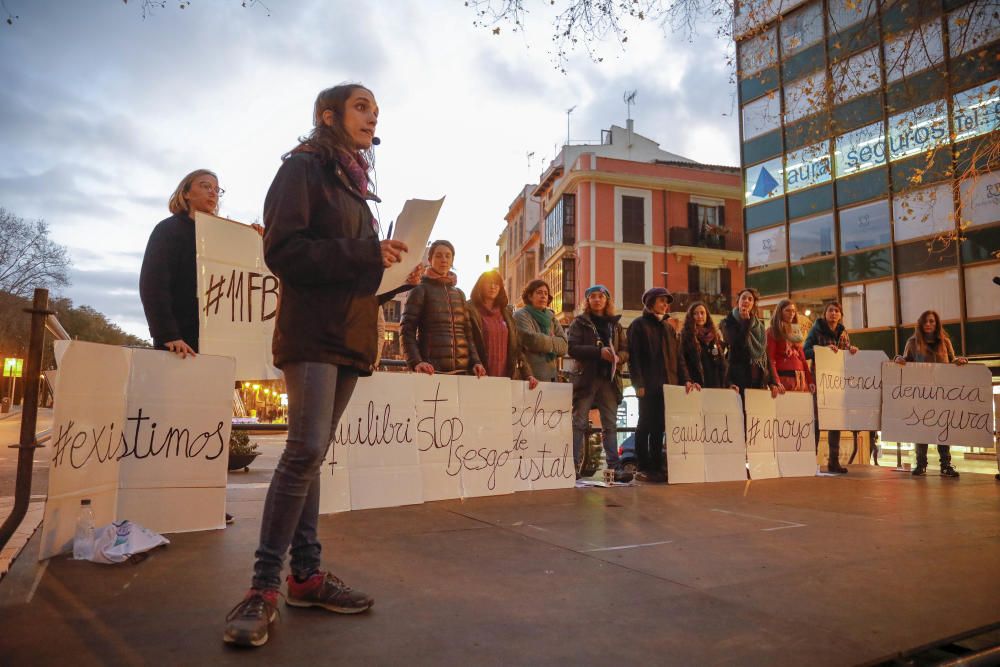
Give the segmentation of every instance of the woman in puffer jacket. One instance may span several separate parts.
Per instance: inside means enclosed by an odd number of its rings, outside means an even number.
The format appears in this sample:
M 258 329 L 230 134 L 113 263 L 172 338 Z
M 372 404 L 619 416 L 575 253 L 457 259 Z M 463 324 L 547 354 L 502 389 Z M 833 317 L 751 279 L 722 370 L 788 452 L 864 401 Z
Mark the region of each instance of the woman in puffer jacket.
M 411 370 L 427 374 L 442 373 L 473 373 L 478 377 L 486 376 L 486 371 L 472 342 L 471 324 L 465 305 L 465 294 L 456 287 L 457 277 L 451 270 L 454 257 L 454 246 L 444 239 L 432 242 L 428 255 L 429 265 L 419 283 L 410 293 L 405 304 L 401 322 L 401 334 L 405 358 Z

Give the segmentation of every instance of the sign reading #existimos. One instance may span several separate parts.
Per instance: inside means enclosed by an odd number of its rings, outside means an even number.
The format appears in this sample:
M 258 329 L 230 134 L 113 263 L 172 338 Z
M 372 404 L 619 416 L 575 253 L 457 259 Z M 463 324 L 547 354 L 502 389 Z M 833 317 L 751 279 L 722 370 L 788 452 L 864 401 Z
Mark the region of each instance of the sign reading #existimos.
M 159 533 L 223 528 L 234 365 L 232 358 L 203 355 L 183 360 L 168 352 L 127 348 L 76 341 L 56 342 L 60 369 L 49 454 L 49 483 L 39 558 L 46 558 L 69 548 L 81 499 L 90 499 L 99 526 L 124 517 Z
M 904 366 L 886 361 L 882 366 L 882 437 L 886 441 L 986 447 L 993 447 L 992 387 L 990 370 L 986 367 L 975 363 L 963 366 L 935 363 L 908 363 Z

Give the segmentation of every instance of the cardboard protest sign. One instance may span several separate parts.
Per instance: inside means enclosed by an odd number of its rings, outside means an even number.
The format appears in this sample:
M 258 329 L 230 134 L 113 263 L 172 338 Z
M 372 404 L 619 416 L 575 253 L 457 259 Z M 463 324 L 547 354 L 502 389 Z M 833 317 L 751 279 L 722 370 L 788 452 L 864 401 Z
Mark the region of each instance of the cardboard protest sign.
M 197 211 L 196 216 L 197 269 L 200 318 L 199 323 L 199 349 L 201 353 L 235 357 L 236 361 L 236 378 L 240 380 L 263 380 L 282 378 L 281 372 L 272 365 L 271 347 L 279 294 L 279 281 L 266 267 L 263 257 L 263 243 L 259 234 L 252 227 Z
M 716 481 L 738 481 L 746 479 L 746 447 L 742 425 L 742 407 L 739 395 L 730 389 L 704 389 L 687 393 L 684 387 L 666 385 L 664 389 L 668 483 L 682 483 Z
M 825 347 L 815 346 L 817 405 L 819 427 L 824 430 L 842 430 L 858 431 L 879 430 L 881 425 L 881 389 L 882 383 L 881 364 L 888 359 L 882 350 L 861 350 L 854 354 L 844 351 L 834 352 Z
M 908 363 L 904 366 L 886 361 L 882 366 L 882 437 L 886 441 L 986 447 L 993 447 L 992 387 L 990 370 L 986 367 L 978 364 L 959 365 L 936 363 Z
M 773 427 L 776 406 L 769 390 L 747 389 L 745 393 L 746 413 L 746 435 L 747 457 L 751 479 L 757 480 L 777 478 L 781 476 L 778 464 L 777 445 Z
M 511 382 L 511 410 L 513 481 L 515 491 L 572 488 L 575 483 L 575 470 L 572 452 L 572 419 L 570 407 L 572 403 L 572 386 L 567 383 L 539 383 L 535 390 L 529 390 L 527 382 Z
M 748 457 L 752 480 L 776 477 L 773 463 L 777 463 L 777 477 L 813 476 L 817 472 L 812 397 L 811 393 L 790 391 L 773 398 L 768 390 L 746 390 L 746 437 Z
M 384 374 L 359 379 L 353 395 L 338 425 L 333 441 L 333 448 L 346 467 L 351 509 L 361 509 L 422 503 L 424 499 L 416 437 L 416 417 L 413 394 L 414 375 L 393 374 L 391 379 Z
M 81 498 L 90 498 L 98 526 L 124 518 L 160 533 L 223 528 L 234 362 L 229 358 L 201 355 L 183 360 L 170 353 L 71 341 L 63 346 L 53 421 L 49 482 L 40 559 L 69 549 Z

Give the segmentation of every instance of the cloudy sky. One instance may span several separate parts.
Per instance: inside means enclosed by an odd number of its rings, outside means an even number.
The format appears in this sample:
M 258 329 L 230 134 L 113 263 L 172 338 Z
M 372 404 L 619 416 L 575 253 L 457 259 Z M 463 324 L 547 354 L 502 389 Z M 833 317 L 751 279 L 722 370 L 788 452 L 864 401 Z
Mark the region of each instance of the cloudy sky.
M 601 130 L 625 121 L 624 91 L 637 88 L 636 131 L 659 142 L 664 149 L 707 163 L 738 165 L 738 129 L 725 45 L 707 28 L 692 41 L 649 24 L 634 31 L 624 52 L 613 43 L 600 47 L 604 61 L 596 64 L 583 53 L 571 57 L 564 75 L 553 66 L 548 2 L 533 2 L 526 33 L 513 33 L 505 26 L 498 37 L 473 26 L 474 15 L 461 0 L 388 1 L 276 0 L 243 9 L 239 0 L 196 0 L 184 10 L 173 0 L 144 19 L 137 0 L 125 4 L 117 0 L 3 0 L 5 8 L 20 18 L 0 29 L 0 206 L 28 219 L 45 218 L 56 241 L 68 247 L 73 260 L 72 285 L 63 292 L 78 304 L 92 305 L 132 334 L 149 337 L 137 292 L 138 271 L 149 231 L 168 214 L 165 201 L 183 175 L 200 166 L 216 170 L 226 191 L 220 214 L 245 222 L 257 220 L 280 158 L 310 126 L 312 103 L 319 89 L 353 79 L 373 88 L 381 109 L 376 169 L 383 227 L 399 212 L 405 199 L 447 197 L 433 236 L 451 239 L 457 247 L 456 270 L 466 291 L 485 267 L 486 254 L 496 263 L 496 243 L 507 207 L 525 183 L 534 182 L 566 138 L 566 108 L 577 106 L 571 117 L 572 140 L 599 139 Z

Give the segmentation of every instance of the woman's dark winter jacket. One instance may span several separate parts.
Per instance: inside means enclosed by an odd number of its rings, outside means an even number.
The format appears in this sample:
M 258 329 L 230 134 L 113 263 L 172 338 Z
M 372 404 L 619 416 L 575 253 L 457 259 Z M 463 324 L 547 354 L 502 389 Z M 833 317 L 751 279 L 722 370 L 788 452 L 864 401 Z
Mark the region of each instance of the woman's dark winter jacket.
M 709 345 L 705 345 L 693 338 L 687 338 L 682 334 L 680 342 L 681 354 L 686 366 L 690 381 L 696 383 L 705 388 L 728 388 L 728 364 L 726 358 L 726 352 L 718 330 L 714 339 Z
M 627 334 L 629 349 L 629 367 L 631 383 L 635 388 L 662 393 L 662 385 L 685 385 L 688 381 L 688 372 L 684 359 L 680 353 L 676 333 L 665 319 L 660 320 L 652 313 L 644 311 L 642 315 L 634 320 L 629 326 Z
M 532 372 L 520 343 L 519 333 L 513 317 L 513 308 L 508 305 L 500 311 L 507 326 L 507 366 L 505 376 L 517 380 L 527 380 Z M 466 310 L 469 317 L 471 330 L 471 339 L 475 347 L 479 359 L 485 366 L 487 357 L 487 353 L 481 314 L 475 304 L 470 299 L 466 304 Z
M 807 359 L 815 360 L 814 346 L 826 347 L 834 345 L 843 350 L 850 349 L 850 339 L 843 324 L 839 322 L 832 332 L 825 318 L 820 318 L 814 322 L 804 342 L 804 352 Z
M 596 326 L 590 314 L 585 312 L 577 316 L 570 325 L 567 332 L 569 356 L 577 361 L 577 371 L 570 375 L 574 388 L 587 386 L 601 378 L 611 379 L 611 364 L 601 358 L 601 349 L 610 345 L 618 354 L 618 363 L 613 380 L 618 392 L 618 403 L 622 398 L 623 386 L 622 371 L 629 358 L 628 344 L 625 332 L 619 322 L 620 315 L 602 319 L 608 324 L 607 330 L 599 331 L 599 326 L 604 330 L 604 325 L 599 321 Z
M 276 367 L 293 362 L 314 361 L 354 367 L 363 375 L 371 374 L 378 344 L 377 327 L 378 300 L 375 293 L 381 281 L 383 270 L 380 245 L 366 199 L 373 197 L 359 191 L 339 164 L 325 162 L 314 152 L 298 152 L 289 156 L 278 170 L 264 203 L 264 250 L 266 264 L 279 279 L 281 290 L 272 347 Z
M 141 268 L 139 286 L 141 300 L 154 346 L 164 350 L 166 341 L 182 340 L 197 352 L 199 341 L 199 313 L 197 283 L 195 222 L 185 213 L 178 213 L 158 223 L 149 237 Z
M 728 365 L 728 373 L 725 385 L 735 385 L 743 389 L 764 389 L 775 383 L 770 370 L 771 364 L 766 362 L 763 367 L 753 362 L 748 341 L 750 320 L 744 320 L 735 316 L 730 312 L 719 326 L 728 349 L 727 361 Z
M 449 284 L 449 279 L 436 279 L 425 275 L 419 284 L 410 293 L 405 304 L 401 321 L 401 335 L 406 361 L 411 369 L 422 362 L 429 362 L 437 372 L 470 371 L 481 361 L 472 341 L 472 333 L 470 319 L 465 307 L 465 296 L 461 290 Z

